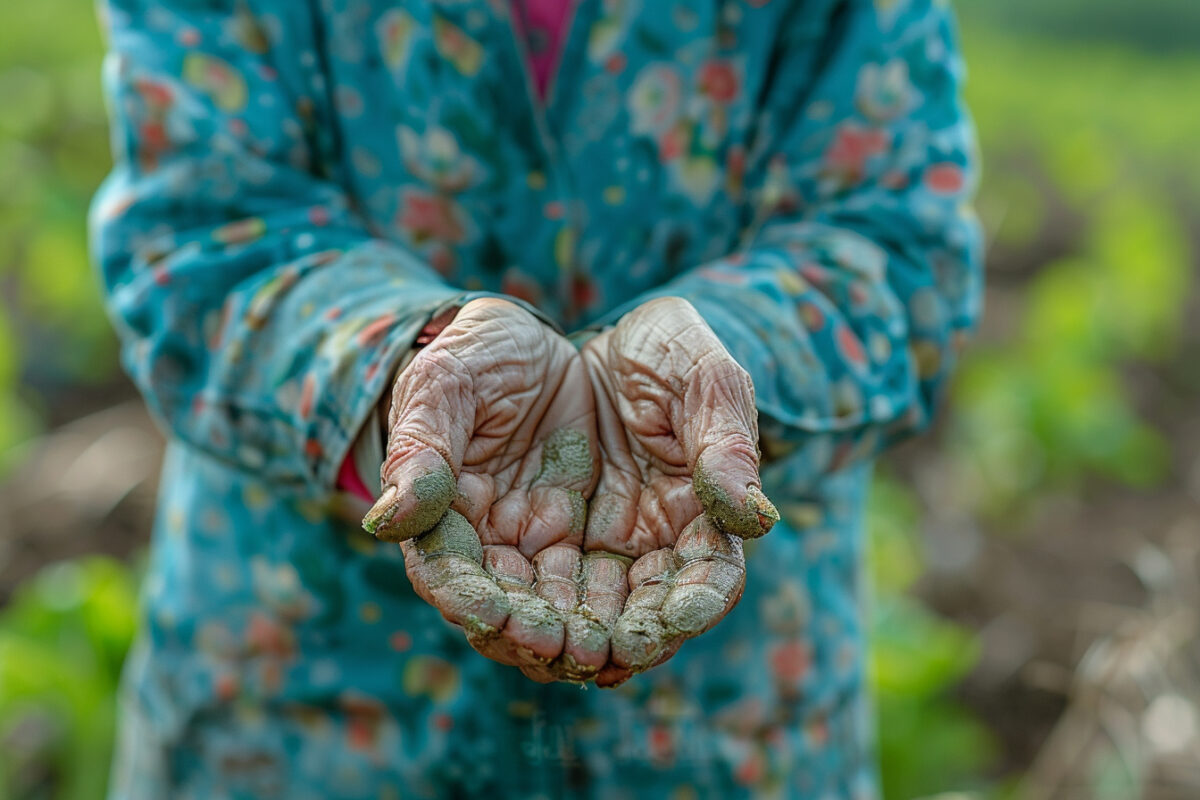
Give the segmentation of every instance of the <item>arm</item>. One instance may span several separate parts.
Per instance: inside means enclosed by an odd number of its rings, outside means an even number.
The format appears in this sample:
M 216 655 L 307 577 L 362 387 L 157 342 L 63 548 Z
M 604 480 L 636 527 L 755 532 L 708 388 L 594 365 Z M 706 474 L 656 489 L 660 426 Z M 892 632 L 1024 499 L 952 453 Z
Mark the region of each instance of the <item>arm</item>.
M 342 460 L 421 328 L 440 307 L 464 303 L 468 295 L 448 285 L 409 252 L 373 238 L 328 170 L 336 163 L 335 138 L 308 3 L 276 3 L 269 27 L 236 2 L 106 0 L 102 8 L 111 40 L 105 78 L 111 113 L 116 167 L 95 200 L 92 217 L 93 250 L 111 313 L 123 343 L 123 362 L 155 415 L 173 436 L 239 467 L 319 494 L 332 491 Z
M 814 71 L 807 68 L 814 43 L 790 46 L 786 32 L 778 43 L 777 67 L 763 98 L 760 125 L 747 178 L 748 194 L 742 250 L 715 262 L 702 265 L 618 311 L 616 317 L 653 297 L 678 296 L 689 300 L 754 381 L 764 451 L 769 458 L 804 448 L 810 481 L 922 428 L 930 419 L 937 395 L 953 365 L 956 347 L 979 314 L 981 281 L 979 232 L 967 205 L 974 181 L 972 130 L 959 98 L 962 72 L 948 3 L 914 0 L 889 13 L 868 0 L 839 1 Z

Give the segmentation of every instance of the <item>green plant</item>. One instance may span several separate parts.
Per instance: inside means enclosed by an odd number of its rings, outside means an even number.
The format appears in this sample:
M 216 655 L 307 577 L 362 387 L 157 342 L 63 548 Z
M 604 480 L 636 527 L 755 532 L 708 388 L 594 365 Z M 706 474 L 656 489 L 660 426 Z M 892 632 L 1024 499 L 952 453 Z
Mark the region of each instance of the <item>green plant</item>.
M 1170 444 L 1147 419 L 1128 368 L 1158 365 L 1174 357 L 1194 281 L 1191 247 L 1200 174 L 1200 120 L 1190 99 L 1200 95 L 1200 59 L 1190 49 L 1162 52 L 1172 43 L 1193 43 L 1198 6 L 1191 0 L 1062 0 L 962 0 L 970 102 L 983 142 L 985 175 L 980 204 L 1000 273 L 989 314 L 994 333 L 967 353 L 949 408 L 942 447 L 953 468 L 955 499 L 990 521 L 992 531 L 1017 528 L 1022 515 L 1052 493 L 1077 491 L 1087 482 L 1149 487 L 1167 474 Z M 36 432 L 48 404 L 116 373 L 115 349 L 87 265 L 83 220 L 89 197 L 109 165 L 99 84 L 100 46 L 90 4 L 81 0 L 0 3 L 0 276 L 8 302 L 0 305 L 0 454 Z M 134 573 L 112 560 L 88 560 L 53 567 L 20 589 L 0 617 L 0 799 L 86 800 L 102 796 L 111 742 L 117 674 L 135 623 Z M 914 492 L 886 474 L 876 482 L 869 515 L 873 604 L 871 674 L 876 691 L 885 790 L 895 800 L 951 789 L 983 789 L 996 744 L 955 698 L 955 688 L 979 657 L 979 643 L 969 631 L 938 617 L 920 599 L 922 509 Z M 1153 53 L 1121 46 L 1119 38 L 1155 46 Z M 1127 783 L 1105 778 L 1119 793 Z
M 920 511 L 910 490 L 881 473 L 874 482 L 867 517 L 870 556 L 868 561 L 873 589 L 869 670 L 877 711 L 878 744 L 885 798 L 914 798 L 948 789 L 984 788 L 983 772 L 995 756 L 995 746 L 984 725 L 961 707 L 953 697 L 953 689 L 976 663 L 979 647 L 971 631 L 938 617 L 909 593 L 923 568 L 919 542 Z
M 37 433 L 48 403 L 68 401 L 78 387 L 110 378 L 116 371 L 115 340 L 104 316 L 88 261 L 84 222 L 90 197 L 108 168 L 107 128 L 99 87 L 101 45 L 92 5 L 78 0 L 46 0 L 35 3 L 0 4 L 0 202 L 0 281 L 4 286 L 4 302 L 0 302 L 0 468 L 9 448 Z
M 21 587 L 0 616 L 0 797 L 22 800 L 51 797 L 57 800 L 86 800 L 102 796 L 112 749 L 116 688 L 120 669 L 135 630 L 136 576 L 130 568 L 112 559 L 96 558 L 50 566 Z

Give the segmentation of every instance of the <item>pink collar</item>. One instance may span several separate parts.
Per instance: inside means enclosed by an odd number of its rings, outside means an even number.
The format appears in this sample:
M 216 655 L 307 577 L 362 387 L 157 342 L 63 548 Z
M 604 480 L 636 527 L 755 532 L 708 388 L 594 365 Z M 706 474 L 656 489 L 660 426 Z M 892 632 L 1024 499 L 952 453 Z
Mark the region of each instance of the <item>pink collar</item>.
M 544 97 L 567 32 L 570 0 L 512 0 L 514 24 L 518 34 L 524 37 L 529 55 L 529 63 L 533 73 L 539 96 Z

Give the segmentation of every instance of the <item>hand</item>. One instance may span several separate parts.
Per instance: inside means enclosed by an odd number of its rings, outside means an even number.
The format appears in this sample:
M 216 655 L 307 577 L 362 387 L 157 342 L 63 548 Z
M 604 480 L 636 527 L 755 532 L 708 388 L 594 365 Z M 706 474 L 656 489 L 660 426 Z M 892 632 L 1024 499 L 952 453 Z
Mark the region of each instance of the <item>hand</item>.
M 741 539 L 762 536 L 780 517 L 761 491 L 756 410 L 752 382 L 692 306 L 682 299 L 665 298 L 644 304 L 583 346 L 582 354 L 594 392 L 602 463 L 599 483 L 592 498 L 584 542 L 584 550 L 617 553 L 636 559 L 627 574 L 631 592 L 611 634 L 609 662 L 596 678 L 599 685 L 614 685 L 669 658 L 685 640 L 711 628 L 738 602 L 744 585 L 746 571 Z
M 431 343 L 421 349 L 393 384 L 387 452 L 381 471 L 384 492 L 364 520 L 364 527 L 381 539 L 402 542 L 408 576 L 419 595 L 464 629 L 471 644 L 488 658 L 518 666 L 535 680 L 583 680 L 594 674 L 607 658 L 608 631 L 623 605 L 626 592 L 625 561 L 602 552 L 582 554 L 587 499 L 596 483 L 597 457 L 593 399 L 581 358 L 572 345 L 518 306 L 500 299 L 468 302 Z

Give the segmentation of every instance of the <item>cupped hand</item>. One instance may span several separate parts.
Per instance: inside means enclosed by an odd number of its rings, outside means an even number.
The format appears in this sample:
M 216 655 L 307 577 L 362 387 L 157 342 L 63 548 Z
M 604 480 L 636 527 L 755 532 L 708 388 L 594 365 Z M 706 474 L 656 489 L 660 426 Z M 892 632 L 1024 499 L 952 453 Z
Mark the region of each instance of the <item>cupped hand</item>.
M 598 549 L 582 552 L 587 502 L 598 478 L 594 404 L 583 363 L 574 346 L 517 305 L 496 298 L 471 301 L 399 374 L 393 386 L 386 457 L 381 469 L 383 493 L 364 520 L 364 527 L 381 539 L 401 542 L 408 575 L 417 593 L 463 629 L 472 645 L 487 657 L 519 667 L 534 680 L 586 680 L 605 662 L 609 632 L 625 600 L 627 559 Z
M 618 553 L 635 560 L 628 572 L 629 597 L 610 634 L 609 660 L 596 678 L 599 685 L 613 685 L 668 659 L 684 641 L 713 627 L 739 600 L 746 580 L 742 540 L 763 535 L 780 517 L 761 490 L 756 409 L 752 382 L 691 305 L 682 299 L 667 298 L 648 302 L 623 317 L 617 325 L 591 339 L 581 350 L 593 389 L 601 455 L 600 480 L 592 498 L 584 542 L 584 551 Z

